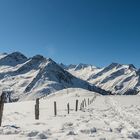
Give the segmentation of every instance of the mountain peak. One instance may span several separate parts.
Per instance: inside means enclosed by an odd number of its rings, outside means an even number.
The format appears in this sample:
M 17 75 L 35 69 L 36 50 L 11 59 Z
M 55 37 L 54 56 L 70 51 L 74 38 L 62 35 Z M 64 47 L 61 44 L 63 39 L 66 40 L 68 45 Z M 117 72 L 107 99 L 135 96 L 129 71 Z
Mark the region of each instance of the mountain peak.
M 136 70 L 136 67 L 132 64 L 127 65 L 129 66 L 129 69 L 134 70 Z
M 120 66 L 121 66 L 121 64 L 113 62 L 114 63 L 112 63 L 108 66 L 113 68 L 115 67 Z
M 79 70 L 90 67 L 92 69 L 98 68 L 94 66 L 93 65 L 80 63 L 81 64 L 78 64 L 75 68 L 75 70 Z
M 0 55 L 0 59 L 1 59 L 7 55 L 9 54 L 6 53 L 1 53 Z
M 51 62 L 55 62 L 50 58 L 46 59 Z
M 69 69 L 72 69 L 76 67 L 76 65 L 74 64 L 70 64 L 66 67 Z
M 36 55 L 31 58 L 34 60 L 38 60 L 38 61 L 46 59 L 41 55 Z
M 24 63 L 27 59 L 28 58 L 21 53 L 19 52 L 14 52 L 12 53 L 7 55 L 1 59 L 0 60 L 0 65 L 4 65 L 15 66 L 19 64 Z
M 78 64 L 75 68 L 75 70 L 78 70 L 83 69 L 89 65 L 85 64 L 79 63 L 81 64 Z
M 61 63 L 59 64 L 63 69 L 67 69 L 68 66 L 64 65 L 66 64 Z
M 19 59 L 27 59 L 27 57 L 21 53 L 19 52 L 14 52 L 7 55 L 7 56 L 12 58 Z
M 4 52 L 6 53 L 1 53 L 0 55 L 8 55 L 8 53 Z

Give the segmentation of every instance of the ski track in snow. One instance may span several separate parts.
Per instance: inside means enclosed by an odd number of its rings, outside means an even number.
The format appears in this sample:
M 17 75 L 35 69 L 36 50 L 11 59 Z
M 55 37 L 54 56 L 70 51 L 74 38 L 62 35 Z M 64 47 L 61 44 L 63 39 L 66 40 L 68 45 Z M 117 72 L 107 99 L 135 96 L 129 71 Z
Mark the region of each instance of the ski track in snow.
M 10 104 L 5 105 L 5 109 L 3 121 L 3 127 L 0 127 L 0 140 L 4 139 L 5 140 L 36 140 L 40 139 L 55 140 L 128 140 L 132 139 L 135 140 L 140 139 L 140 121 L 139 117 L 140 115 L 140 104 L 139 104 L 140 98 L 139 96 L 126 96 L 125 98 L 121 96 L 103 96 L 87 94 L 81 94 L 76 93 L 72 94 L 62 94 L 61 95 L 57 94 L 46 99 L 40 100 L 40 120 L 34 120 L 34 101 L 23 102 Z M 94 102 L 83 110 L 76 112 L 74 111 L 75 107 L 75 101 L 78 97 L 80 103 L 85 97 L 86 101 L 89 97 L 91 100 L 94 96 Z M 53 101 L 57 101 L 58 109 L 58 114 L 55 118 L 53 115 L 53 106 Z M 71 114 L 67 115 L 66 104 L 68 101 L 70 104 L 70 113 Z M 132 97 L 134 101 L 130 101 Z M 139 100 L 135 101 L 135 98 L 139 99 Z M 127 103 L 123 103 L 127 100 Z

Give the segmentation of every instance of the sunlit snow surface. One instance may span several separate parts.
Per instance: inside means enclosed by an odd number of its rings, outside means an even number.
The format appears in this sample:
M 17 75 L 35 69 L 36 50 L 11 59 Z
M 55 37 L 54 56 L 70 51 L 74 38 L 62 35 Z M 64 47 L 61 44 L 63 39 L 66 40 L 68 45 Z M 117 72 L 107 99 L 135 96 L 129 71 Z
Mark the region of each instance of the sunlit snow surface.
M 37 122 L 34 118 L 34 109 L 35 101 L 29 101 L 5 104 L 4 109 L 4 113 L 2 127 L 0 127 L 0 140 L 36 140 L 40 139 L 57 140 L 125 140 L 134 139 L 132 140 L 140 139 L 140 96 L 101 96 L 95 93 L 80 89 L 67 89 L 59 91 L 55 94 L 53 94 L 46 98 L 40 100 L 40 118 Z M 88 106 L 83 110 L 79 110 L 78 112 L 75 112 L 75 102 L 77 98 L 80 104 L 84 98 L 87 102 L 88 97 L 90 100 L 95 96 L 93 103 Z M 55 100 L 57 103 L 57 114 L 56 118 L 54 115 L 54 108 L 53 103 Z M 67 114 L 67 103 L 71 104 L 70 105 L 70 115 Z

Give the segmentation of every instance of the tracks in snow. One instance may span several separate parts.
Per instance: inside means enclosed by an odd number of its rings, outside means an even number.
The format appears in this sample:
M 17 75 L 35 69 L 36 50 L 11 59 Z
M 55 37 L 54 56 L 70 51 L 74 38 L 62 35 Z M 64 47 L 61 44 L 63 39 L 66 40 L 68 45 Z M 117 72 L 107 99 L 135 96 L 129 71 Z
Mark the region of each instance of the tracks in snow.
M 121 107 L 118 102 L 111 97 L 107 97 L 108 101 L 107 99 L 108 102 L 106 102 L 108 105 L 109 103 L 109 105 L 116 114 L 120 119 L 122 121 L 127 125 L 131 127 L 132 128 L 139 128 L 140 126 L 137 124 L 140 124 L 140 119 L 136 117 L 131 113 L 126 112 L 126 110 Z

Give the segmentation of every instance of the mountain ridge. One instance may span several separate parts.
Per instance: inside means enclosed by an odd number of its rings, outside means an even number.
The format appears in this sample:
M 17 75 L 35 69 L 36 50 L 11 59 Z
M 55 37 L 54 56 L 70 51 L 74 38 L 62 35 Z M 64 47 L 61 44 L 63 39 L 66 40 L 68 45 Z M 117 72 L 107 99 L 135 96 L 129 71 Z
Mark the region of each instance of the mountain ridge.
M 102 68 L 96 67 L 92 65 L 80 63 L 81 64 L 75 65 L 76 64 L 65 65 L 61 63 L 59 64 L 54 61 L 50 58 L 46 58 L 41 55 L 36 55 L 32 57 L 28 58 L 20 52 L 14 52 L 10 54 L 3 53 L 5 54 L 0 55 L 0 82 L 1 86 L 0 88 L 4 88 L 8 89 L 7 87 L 11 88 L 14 93 L 12 98 L 17 98 L 21 100 L 27 96 L 28 99 L 33 99 L 40 98 L 57 91 L 67 88 L 81 88 L 95 92 L 104 95 L 130 95 L 140 94 L 140 69 L 137 69 L 133 64 L 125 65 L 127 64 L 112 63 L 106 67 Z
M 0 62 L 2 62 L 0 66 L 0 80 L 1 88 L 5 88 L 9 89 L 7 87 L 11 88 L 14 93 L 12 94 L 13 96 L 12 98 L 20 99 L 26 97 L 24 96 L 29 96 L 31 97 L 27 99 L 33 99 L 40 98 L 47 95 L 57 91 L 60 90 L 67 88 L 81 88 L 89 90 L 94 92 L 98 92 L 99 94 L 106 95 L 110 94 L 111 93 L 107 91 L 95 86 L 94 84 L 88 83 L 88 82 L 77 77 L 76 77 L 64 69 L 58 64 L 50 58 L 46 58 L 40 55 L 37 55 L 30 58 L 25 57 L 24 55 L 18 52 L 8 54 L 0 59 Z M 9 65 L 9 61 L 10 59 L 10 63 Z
M 138 69 L 132 64 L 126 64 L 112 63 L 106 67 L 103 68 L 96 72 L 96 71 L 97 69 L 89 71 L 87 68 L 83 69 L 79 69 L 78 72 L 76 70 L 72 69 L 68 69 L 68 71 L 74 75 L 91 83 L 94 84 L 99 87 L 103 89 L 111 91 L 113 93 L 121 95 L 123 94 L 125 95 L 132 94 L 130 95 L 137 94 L 140 92 L 140 69 Z M 83 73 L 84 73 L 84 75 L 80 74 Z M 87 72 L 88 74 L 85 73 Z M 95 72 L 93 72 L 94 70 Z M 88 76 L 85 76 L 86 75 Z

